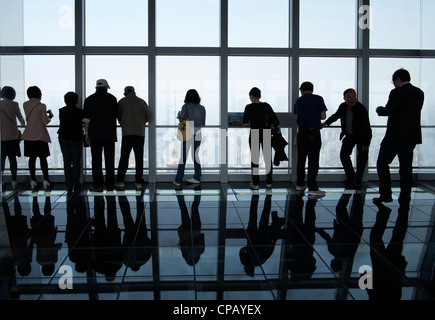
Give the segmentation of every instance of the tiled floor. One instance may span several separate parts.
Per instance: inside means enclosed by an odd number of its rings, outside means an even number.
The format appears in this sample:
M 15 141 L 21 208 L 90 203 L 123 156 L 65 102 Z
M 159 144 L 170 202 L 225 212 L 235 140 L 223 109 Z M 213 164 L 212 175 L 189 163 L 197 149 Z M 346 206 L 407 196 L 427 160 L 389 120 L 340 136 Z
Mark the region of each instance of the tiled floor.
M 0 298 L 27 300 L 290 300 L 360 300 L 377 299 L 432 300 L 435 256 L 435 184 L 420 183 L 414 188 L 409 210 L 399 207 L 397 200 L 398 188 L 394 189 L 394 201 L 379 209 L 371 200 L 377 196 L 377 185 L 369 183 L 360 191 L 346 190 L 339 184 L 323 183 L 321 187 L 327 195 L 320 199 L 309 199 L 305 194 L 297 192 L 291 183 L 276 183 L 271 190 L 250 191 L 246 183 L 217 184 L 203 183 L 200 188 L 187 187 L 176 191 L 171 184 L 148 184 L 141 193 L 128 184 L 126 190 L 93 194 L 86 190 L 72 196 L 61 190 L 33 193 L 27 190 L 3 192 L 3 210 L 0 216 Z

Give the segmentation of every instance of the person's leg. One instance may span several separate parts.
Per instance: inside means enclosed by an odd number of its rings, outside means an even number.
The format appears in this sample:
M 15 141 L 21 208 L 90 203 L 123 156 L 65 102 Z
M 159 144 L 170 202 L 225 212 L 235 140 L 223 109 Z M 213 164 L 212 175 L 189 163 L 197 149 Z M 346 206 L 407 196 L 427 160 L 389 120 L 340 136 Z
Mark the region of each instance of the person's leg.
M 143 181 L 144 161 L 144 150 L 145 138 L 140 136 L 135 136 L 134 139 L 133 148 L 135 156 L 135 164 L 136 168 L 135 177 L 135 182 L 140 183 L 144 182 Z
M 306 174 L 305 170 L 307 157 L 307 151 L 306 134 L 301 132 L 297 134 L 297 153 L 298 157 L 297 162 L 297 183 L 296 181 L 297 186 L 304 187 L 305 185 L 305 180 Z
M 118 182 L 122 182 L 125 180 L 125 176 L 127 169 L 128 171 L 128 166 L 130 154 L 133 147 L 132 140 L 132 136 L 123 136 L 122 139 L 121 147 L 121 151 L 116 181 Z
M 187 159 L 188 151 L 188 143 L 186 142 L 182 142 L 181 147 L 181 156 L 180 161 L 178 165 L 178 168 L 175 180 L 175 182 L 179 184 L 181 183 L 184 176 L 185 167 Z
M 80 181 L 82 169 L 82 156 L 83 152 L 82 141 L 75 141 L 73 142 L 72 143 L 71 149 L 72 165 L 72 182 L 75 189 L 81 188 L 81 183 Z
M 31 180 L 36 182 L 36 156 L 30 156 L 28 162 L 29 169 Z
M 412 166 L 413 158 L 413 153 L 415 146 L 408 146 L 401 148 L 398 154 L 399 162 L 400 186 L 400 193 L 399 202 L 405 204 L 409 204 L 411 197 L 412 188 L 413 180 L 413 170 Z
M 11 173 L 12 179 L 12 181 L 16 181 L 17 179 L 17 175 L 18 167 L 17 160 L 16 156 L 8 156 Z
M 353 137 L 351 135 L 347 135 L 343 138 L 340 153 L 340 159 L 348 182 L 353 182 L 351 181 L 355 180 L 356 175 L 351 158 L 350 158 L 354 148 L 355 144 Z
M 72 174 L 71 166 L 72 158 L 71 147 L 70 142 L 62 139 L 60 139 L 59 142 L 61 149 L 61 150 L 63 157 L 64 169 L 65 181 L 67 189 L 69 189 L 73 187 Z
M 361 185 L 364 173 L 368 162 L 368 158 L 369 150 L 364 150 L 362 149 L 362 145 L 358 144 L 357 147 L 357 168 L 356 172 L 355 181 L 357 185 Z
M 271 130 L 269 129 L 265 129 L 261 131 L 263 132 L 263 133 L 261 141 L 261 146 L 266 169 L 266 184 L 270 186 L 273 182 L 273 175 L 272 154 L 272 142 Z
M 201 143 L 201 139 L 196 140 L 196 136 L 195 134 L 194 147 L 194 152 L 192 153 L 194 165 L 194 174 L 193 178 L 197 181 L 200 181 L 202 173 L 200 160 L 199 157 L 199 152 Z
M 321 146 L 321 139 L 320 132 L 316 132 L 309 135 L 308 144 L 308 166 L 307 185 L 310 191 L 318 191 L 317 177 L 319 168 L 319 161 Z
M 111 189 L 113 189 L 113 186 L 115 182 L 115 142 L 113 141 L 108 141 L 104 143 L 104 156 L 105 160 L 106 180 L 106 188 L 110 190 Z
M 249 138 L 249 145 L 251 153 L 251 168 L 252 182 L 254 186 L 258 186 L 259 184 L 259 169 L 260 147 L 260 136 L 259 129 L 251 129 L 251 132 Z
M 102 158 L 103 146 L 101 142 L 99 141 L 92 141 L 91 147 L 92 161 L 92 165 L 93 187 L 95 188 L 99 188 L 103 187 L 104 184 L 104 180 L 102 168 Z
M 377 169 L 379 180 L 379 192 L 381 198 L 391 198 L 392 194 L 391 185 L 391 178 L 389 166 L 397 154 L 397 150 L 393 147 L 381 143 L 381 146 L 378 157 L 377 162 Z

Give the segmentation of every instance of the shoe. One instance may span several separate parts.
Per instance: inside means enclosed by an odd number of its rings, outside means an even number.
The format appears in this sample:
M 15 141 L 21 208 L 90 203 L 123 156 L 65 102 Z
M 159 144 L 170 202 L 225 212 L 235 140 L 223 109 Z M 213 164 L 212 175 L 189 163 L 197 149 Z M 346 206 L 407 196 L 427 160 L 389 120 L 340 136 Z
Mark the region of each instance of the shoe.
M 378 203 L 383 203 L 381 202 L 388 203 L 389 203 L 393 201 L 391 196 L 382 196 L 374 198 L 373 197 L 373 202 Z
M 18 184 L 17 181 L 11 181 L 12 189 L 15 190 L 18 188 Z
M 323 196 L 325 195 L 325 191 L 319 189 L 317 190 L 309 190 L 308 192 L 308 196 Z
M 182 185 L 174 180 L 173 182 L 172 182 L 174 186 L 179 187 Z
M 252 181 L 249 186 L 250 189 L 253 190 L 259 190 L 259 185 L 255 185 Z
M 271 189 L 272 187 L 272 183 L 268 183 L 267 185 L 266 183 L 266 188 Z
M 100 193 L 103 192 L 103 187 L 92 187 L 88 190 L 92 192 L 96 192 Z
M 114 183 L 114 187 L 116 188 L 125 189 L 125 182 L 123 181 L 117 181 Z
M 52 186 L 50 182 L 46 180 L 44 180 L 43 183 L 44 191 L 50 191 Z
M 32 191 L 37 191 L 38 187 L 38 185 L 36 181 L 32 180 L 31 179 L 30 184 Z
M 296 190 L 301 191 L 305 190 L 307 188 L 306 184 L 305 186 L 302 186 L 296 185 Z
M 199 181 L 192 177 L 193 178 L 190 178 L 186 180 L 188 183 L 195 184 L 200 184 L 200 181 Z
M 135 183 L 136 189 L 137 190 L 141 190 L 143 188 L 143 184 L 139 182 L 137 182 Z

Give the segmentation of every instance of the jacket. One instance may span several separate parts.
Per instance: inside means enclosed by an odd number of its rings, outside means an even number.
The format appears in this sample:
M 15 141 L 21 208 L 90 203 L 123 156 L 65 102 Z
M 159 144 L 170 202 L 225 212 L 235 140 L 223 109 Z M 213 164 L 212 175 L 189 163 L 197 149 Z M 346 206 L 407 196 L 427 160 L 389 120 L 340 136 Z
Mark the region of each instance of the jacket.
M 353 136 L 356 143 L 360 145 L 369 146 L 371 142 L 372 136 L 372 132 L 368 113 L 366 108 L 358 101 L 355 106 L 352 107 L 353 116 L 352 123 Z M 340 141 L 344 136 L 349 134 L 346 129 L 346 115 L 348 108 L 347 103 L 342 103 L 338 108 L 338 110 L 325 121 L 328 126 L 333 123 L 339 119 L 341 120 L 341 128 Z
M 22 126 L 24 126 L 25 122 L 19 108 L 18 103 L 8 99 L 3 99 L 5 100 L 0 101 L 0 105 L 1 131 L 1 141 L 9 141 L 16 140 L 20 138 L 20 133 L 17 126 L 17 119 L 19 120 Z
M 23 108 L 25 113 L 27 124 L 22 136 L 22 140 L 33 141 L 41 141 L 49 143 L 51 140 L 48 131 L 46 127 L 51 121 L 48 116 L 45 104 L 40 103 L 40 99 L 33 98 L 23 104 Z

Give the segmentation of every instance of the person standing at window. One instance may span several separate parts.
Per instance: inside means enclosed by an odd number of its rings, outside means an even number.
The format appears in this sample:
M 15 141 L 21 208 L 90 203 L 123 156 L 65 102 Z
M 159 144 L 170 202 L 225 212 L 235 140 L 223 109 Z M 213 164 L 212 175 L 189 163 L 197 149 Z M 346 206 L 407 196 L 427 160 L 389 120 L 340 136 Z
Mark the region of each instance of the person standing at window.
M 392 202 L 391 178 L 390 173 L 389 166 L 397 155 L 399 160 L 400 188 L 400 192 L 399 203 L 409 205 L 411 198 L 411 193 L 413 180 L 412 173 L 413 152 L 416 145 L 422 143 L 421 120 L 421 112 L 424 101 L 424 92 L 410 83 L 411 77 L 408 71 L 404 69 L 399 69 L 392 75 L 392 82 L 395 87 L 390 93 L 388 101 L 385 107 L 377 107 L 376 111 L 379 116 L 388 116 L 387 128 L 384 139 L 382 140 L 377 162 L 377 170 L 380 182 L 379 189 L 380 197 L 374 198 L 373 202 Z
M 0 111 L 1 127 L 1 171 L 3 175 L 5 167 L 6 157 L 8 157 L 12 178 L 11 184 L 14 191 L 17 187 L 17 174 L 18 166 L 16 156 L 21 157 L 20 143 L 21 133 L 18 129 L 17 120 L 18 119 L 21 125 L 25 127 L 25 122 L 19 108 L 18 103 L 13 101 L 17 95 L 15 91 L 12 87 L 4 86 L 1 91 Z
M 252 102 L 245 107 L 243 118 L 243 124 L 250 127 L 249 144 L 251 152 L 251 159 L 252 181 L 250 185 L 250 189 L 255 190 L 259 190 L 259 167 L 260 147 L 261 147 L 266 168 L 266 182 L 267 188 L 271 188 L 273 181 L 272 172 L 273 174 L 272 159 L 272 150 L 271 127 L 274 126 L 279 130 L 279 121 L 271 106 L 267 103 L 260 101 L 261 97 L 261 90 L 255 87 L 250 90 L 249 95 L 250 101 Z
M 117 99 L 112 94 L 108 93 L 109 85 L 106 79 L 101 79 L 96 81 L 96 92 L 85 99 L 84 106 L 84 117 L 85 135 L 86 143 L 90 145 L 92 158 L 92 168 L 93 186 L 89 190 L 93 192 L 103 192 L 104 180 L 102 163 L 103 151 L 104 155 L 106 175 L 106 179 L 105 183 L 107 191 L 112 191 L 115 180 L 115 143 L 117 140 L 117 134 L 116 129 L 117 125 L 118 107 Z
M 322 144 L 320 131 L 322 127 L 321 120 L 326 119 L 326 113 L 327 109 L 325 105 L 324 100 L 321 96 L 313 94 L 314 86 L 311 82 L 303 82 L 300 87 L 301 96 L 296 101 L 294 106 L 297 117 L 298 132 L 297 135 L 297 152 L 298 156 L 297 165 L 297 181 L 296 190 L 305 190 L 305 165 L 308 157 L 308 172 L 307 183 L 309 196 L 321 196 L 326 193 L 318 188 L 317 180 L 317 176 L 319 168 L 319 161 L 321 146 Z
M 342 140 L 342 145 L 340 153 L 340 157 L 346 176 L 345 187 L 350 188 L 361 189 L 363 175 L 367 164 L 369 148 L 372 136 L 372 132 L 368 113 L 366 107 L 357 101 L 357 95 L 355 89 L 348 89 L 344 91 L 344 98 L 345 102 L 340 105 L 337 111 L 324 122 L 323 126 L 329 126 L 340 118 L 341 122 L 341 129 L 340 140 Z M 350 157 L 355 146 L 357 147 L 356 172 L 355 171 Z
M 72 91 L 65 94 L 64 99 L 66 106 L 59 110 L 59 117 L 60 123 L 58 133 L 59 141 L 61 149 L 63 155 L 64 165 L 65 181 L 68 192 L 76 192 L 80 191 L 81 187 L 80 179 L 82 170 L 82 165 L 81 165 L 83 149 L 83 110 L 77 107 L 78 101 L 78 95 Z
M 138 190 L 142 189 L 144 183 L 143 176 L 143 161 L 145 138 L 145 132 L 146 124 L 150 119 L 150 111 L 146 102 L 137 96 L 134 87 L 130 86 L 127 86 L 124 91 L 124 98 L 121 99 L 118 104 L 118 119 L 122 129 L 122 139 L 121 152 L 115 187 L 120 188 L 125 188 L 125 184 L 124 180 L 128 166 L 129 157 L 132 149 L 134 150 L 136 168 L 135 183 Z
M 188 141 L 182 142 L 182 153 L 175 180 L 172 182 L 176 187 L 180 187 L 183 179 L 189 149 L 193 148 L 192 156 L 194 164 L 194 176 L 186 180 L 188 183 L 195 184 L 200 184 L 201 174 L 202 176 L 201 165 L 199 161 L 199 149 L 202 139 L 201 128 L 205 126 L 206 118 L 206 108 L 200 104 L 201 99 L 198 93 L 195 89 L 189 89 L 186 94 L 183 106 L 177 117 L 180 121 L 188 119 L 193 123 L 193 137 Z
M 41 103 L 42 93 L 40 89 L 36 86 L 32 86 L 28 88 L 27 93 L 29 100 L 22 105 L 26 116 L 27 124 L 22 136 L 24 143 L 24 155 L 29 158 L 29 168 L 31 179 L 30 183 L 32 190 L 36 191 L 38 186 L 36 176 L 36 160 L 38 157 L 40 161 L 40 165 L 43 175 L 43 184 L 44 190 L 50 190 L 51 186 L 48 168 L 47 157 L 50 156 L 49 145 L 51 140 L 46 126 L 50 123 L 53 117 L 53 113 L 49 110 L 47 111 L 46 105 Z

